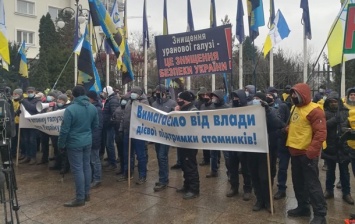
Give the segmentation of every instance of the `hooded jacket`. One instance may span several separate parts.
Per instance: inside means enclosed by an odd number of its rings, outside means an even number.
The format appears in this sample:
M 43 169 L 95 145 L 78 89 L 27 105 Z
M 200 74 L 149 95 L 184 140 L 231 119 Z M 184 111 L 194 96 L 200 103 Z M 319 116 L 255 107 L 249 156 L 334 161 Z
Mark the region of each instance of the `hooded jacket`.
M 109 95 L 105 102 L 104 107 L 102 112 L 103 118 L 103 126 L 106 127 L 110 127 L 113 125 L 111 121 L 111 118 L 116 109 L 116 108 L 120 106 L 119 100 L 116 94 L 114 93 L 110 95 Z
M 158 99 L 158 98 L 153 102 L 152 107 L 153 107 L 157 109 L 168 113 L 175 110 L 175 106 L 178 104 L 173 100 L 168 98 L 162 98 Z
M 63 119 L 58 140 L 58 148 L 60 149 L 64 148 L 71 149 L 83 147 L 92 144 L 92 129 L 98 128 L 99 120 L 97 110 L 94 105 L 89 102 L 89 98 L 86 96 L 80 96 L 75 98 L 72 104 L 65 110 Z
M 247 106 L 248 103 L 246 94 L 244 90 L 242 89 L 238 89 L 240 90 L 236 90 L 231 93 L 231 97 L 237 96 L 239 99 L 239 104 L 238 108 L 239 107 Z M 232 101 L 231 106 L 232 107 L 234 107 Z
M 221 90 L 217 90 L 212 93 L 211 94 L 211 99 L 212 97 L 212 96 L 216 96 L 218 98 L 219 102 L 217 103 L 212 103 L 214 106 L 213 110 L 214 109 L 224 109 L 228 108 L 228 106 L 225 102 L 224 97 L 224 92 Z
M 299 105 L 295 105 L 300 111 L 304 111 L 307 106 L 314 106 L 315 108 L 311 110 L 308 114 L 305 115 L 307 120 L 308 120 L 308 124 L 311 128 L 312 132 L 311 141 L 306 149 L 300 149 L 289 147 L 290 154 L 293 156 L 306 155 L 309 159 L 313 159 L 319 156 L 322 148 L 322 143 L 326 140 L 327 134 L 325 114 L 320 107 L 311 101 L 311 92 L 310 88 L 307 84 L 303 83 L 299 83 L 294 86 L 291 90 L 291 92 L 294 91 L 299 95 L 302 101 Z M 297 115 L 292 108 L 291 121 L 292 123 L 292 119 L 297 119 Z M 289 132 L 292 130 L 288 130 L 288 139 L 296 133 Z
M 344 150 L 342 146 L 338 144 L 338 142 L 341 132 L 340 128 L 341 124 L 347 121 L 347 116 L 348 118 L 349 111 L 343 104 L 339 97 L 339 94 L 336 92 L 331 92 L 325 101 L 324 106 L 325 113 L 326 117 L 327 131 L 327 141 L 326 139 L 327 147 L 322 152 L 322 159 L 331 159 L 340 162 L 347 158 L 346 157 Z M 337 100 L 339 109 L 334 109 L 329 106 L 331 100 Z
M 349 99 L 350 93 L 354 93 L 355 91 L 355 87 L 351 87 L 353 88 L 349 88 L 347 91 L 346 103 L 343 105 L 345 106 L 350 110 L 355 109 L 355 103 L 354 101 L 350 101 Z
M 247 89 L 249 92 L 249 96 L 247 96 L 248 105 L 252 105 L 252 102 L 254 98 L 254 96 L 256 92 L 255 86 L 253 85 L 248 85 L 244 88 Z

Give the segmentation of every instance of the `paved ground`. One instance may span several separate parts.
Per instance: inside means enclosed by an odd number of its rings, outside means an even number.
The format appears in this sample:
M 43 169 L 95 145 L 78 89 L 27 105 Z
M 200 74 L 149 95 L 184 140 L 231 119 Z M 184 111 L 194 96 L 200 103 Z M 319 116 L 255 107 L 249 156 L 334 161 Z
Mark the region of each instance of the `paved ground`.
M 290 177 L 288 182 L 287 199 L 275 201 L 276 214 L 272 215 L 265 210 L 258 212 L 251 211 L 255 198 L 248 202 L 243 201 L 241 195 L 229 199 L 225 195 L 230 186 L 226 177 L 224 164 L 221 164 L 220 174 L 218 178 L 207 179 L 205 176 L 210 167 L 199 167 L 201 186 L 200 196 L 192 200 L 183 200 L 181 195 L 175 192 L 176 188 L 182 185 L 182 172 L 174 170 L 170 172 L 170 181 L 169 188 L 161 192 L 156 193 L 153 191 L 154 183 L 158 180 L 157 161 L 152 145 L 149 145 L 148 181 L 143 185 L 139 186 L 132 183 L 130 190 L 126 182 L 116 182 L 114 173 L 104 173 L 104 178 L 102 186 L 91 191 L 91 201 L 81 208 L 65 208 L 62 204 L 74 198 L 74 187 L 72 175 L 67 173 L 63 181 L 57 171 L 51 171 L 44 165 L 20 165 L 15 169 L 19 188 L 17 192 L 20 206 L 19 215 L 21 223 L 27 224 L 38 223 L 121 223 L 189 223 L 277 223 L 298 224 L 309 223 L 309 218 L 287 218 L 286 210 L 296 207 L 296 203 Z M 355 211 L 355 207 L 342 202 L 341 190 L 335 189 L 335 198 L 328 201 L 328 223 L 341 224 L 351 211 Z M 177 152 L 173 148 L 170 152 L 170 165 L 174 164 Z M 4 223 L 4 212 L 0 207 L 0 223 Z M 325 181 L 325 171 L 320 171 L 323 186 Z M 354 177 L 350 185 L 355 186 Z M 202 151 L 198 155 L 201 162 Z M 351 191 L 355 197 L 354 190 Z

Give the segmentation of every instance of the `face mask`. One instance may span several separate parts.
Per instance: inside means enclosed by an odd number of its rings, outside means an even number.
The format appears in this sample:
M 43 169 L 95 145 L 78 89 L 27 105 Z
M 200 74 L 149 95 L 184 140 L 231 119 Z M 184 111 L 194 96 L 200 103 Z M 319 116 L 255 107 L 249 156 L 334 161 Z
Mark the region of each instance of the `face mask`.
M 62 103 L 57 103 L 58 108 L 59 107 L 63 107 L 65 105 Z
M 131 93 L 131 99 L 134 100 L 138 98 L 138 94 L 136 93 Z
M 271 98 L 267 97 L 266 100 L 266 102 L 269 104 L 271 104 L 275 101 Z
M 291 97 L 291 99 L 294 105 L 298 105 L 300 103 L 298 97 Z
M 212 99 L 212 103 L 218 103 L 220 101 L 218 99 L 214 98 Z
M 251 102 L 253 102 L 253 105 L 261 105 L 261 104 L 260 100 L 255 99 Z
M 16 96 L 12 96 L 13 101 L 14 100 L 18 100 L 19 98 L 19 96 L 17 94 Z
M 161 93 L 156 93 L 156 98 L 159 99 L 161 98 Z
M 247 91 L 245 93 L 247 98 L 248 96 L 249 98 L 250 93 Z
M 122 100 L 121 103 L 122 106 L 124 106 L 128 103 L 127 102 L 126 100 Z
M 278 93 L 273 93 L 273 94 L 275 97 L 276 99 L 278 97 Z
M 180 107 L 184 105 L 186 103 L 183 101 L 177 101 L 177 103 Z
M 46 99 L 48 101 L 46 102 L 50 102 L 53 101 L 53 97 L 49 96 L 48 95 Z
M 205 103 L 209 102 L 211 100 L 208 98 L 202 98 L 202 101 Z
M 36 94 L 30 93 L 28 94 L 28 98 L 33 98 L 35 95 Z
M 239 107 L 239 100 L 234 100 L 232 101 L 233 103 L 233 107 Z
M 319 91 L 320 93 L 324 93 L 324 89 L 320 88 Z

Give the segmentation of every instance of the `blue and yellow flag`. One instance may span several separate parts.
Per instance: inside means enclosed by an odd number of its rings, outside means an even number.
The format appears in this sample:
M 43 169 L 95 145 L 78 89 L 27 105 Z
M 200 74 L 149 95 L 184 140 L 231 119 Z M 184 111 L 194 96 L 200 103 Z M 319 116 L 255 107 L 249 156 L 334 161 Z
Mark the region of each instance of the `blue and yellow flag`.
M 148 23 L 146 11 L 146 0 L 144 0 L 143 17 L 143 45 L 145 48 L 145 41 L 147 44 L 147 48 L 149 48 L 150 44 L 149 38 Z
M 215 0 L 211 0 L 210 13 L 210 28 L 213 28 L 217 26 L 216 23 L 217 25 L 216 20 L 216 11 L 215 4 Z
M 236 23 L 236 37 L 241 45 L 245 39 L 244 22 L 243 16 L 244 18 L 244 11 L 243 7 L 242 0 L 238 0 L 237 10 Z
M 108 44 L 111 48 L 116 56 L 118 58 L 120 54 L 119 45 L 120 45 L 122 41 L 122 37 L 119 31 L 119 29 L 117 29 L 115 24 L 109 14 L 100 0 L 87 0 L 89 1 L 90 13 L 92 17 L 93 25 L 96 26 L 100 25 L 106 37 L 106 40 Z
M 20 57 L 19 72 L 20 75 L 25 78 L 28 78 L 28 71 L 27 60 L 25 47 L 26 45 L 25 41 L 24 40 L 20 47 L 18 53 Z
M 168 25 L 167 12 L 167 4 L 166 0 L 164 0 L 164 5 L 163 20 L 163 35 L 167 35 L 169 33 L 168 29 Z
M 125 44 L 125 52 L 122 59 L 123 60 L 122 73 L 122 85 L 124 85 L 134 80 L 134 75 L 132 66 L 130 53 L 129 49 L 128 44 Z
M 187 0 L 187 23 L 188 21 L 187 28 L 187 32 L 194 31 L 194 24 L 193 17 L 192 13 L 191 4 L 190 0 Z
M 88 26 L 86 26 L 86 31 L 85 29 L 84 37 L 81 50 L 78 59 L 78 72 L 79 70 L 78 79 L 78 83 L 76 84 L 80 84 L 84 86 L 87 91 L 92 90 L 96 91 L 98 93 L 102 91 L 101 83 L 99 75 L 94 61 L 91 47 L 90 42 L 90 36 L 88 30 Z
M 259 27 L 264 26 L 265 24 L 264 16 L 263 5 L 262 0 L 247 0 L 248 17 L 249 27 L 249 35 L 252 41 L 254 41 L 259 35 Z
M 2 0 L 0 0 L 0 56 L 2 59 L 2 65 L 4 69 L 8 70 L 8 66 L 10 63 L 10 56 L 8 42 L 6 32 L 5 13 L 4 5 L 4 1 Z

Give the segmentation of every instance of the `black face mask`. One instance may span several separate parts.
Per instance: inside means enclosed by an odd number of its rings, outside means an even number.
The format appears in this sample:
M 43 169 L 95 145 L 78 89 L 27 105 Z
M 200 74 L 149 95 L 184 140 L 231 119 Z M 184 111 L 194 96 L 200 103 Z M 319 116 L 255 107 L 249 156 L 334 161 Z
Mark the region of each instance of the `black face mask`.
M 124 109 L 125 107 L 125 105 L 121 105 L 121 108 Z
M 296 105 L 300 103 L 298 97 L 291 97 L 291 99 L 294 105 Z
M 204 103 L 208 103 L 210 100 L 209 98 L 202 98 L 202 100 Z
M 233 103 L 233 107 L 239 107 L 239 100 L 233 100 L 232 103 Z
M 267 97 L 266 100 L 266 102 L 269 104 L 271 104 L 275 101 L 271 98 Z
M 186 103 L 183 101 L 177 101 L 177 103 L 180 107 L 184 105 Z
M 290 94 L 290 89 L 285 89 L 285 91 L 283 91 L 287 94 Z

